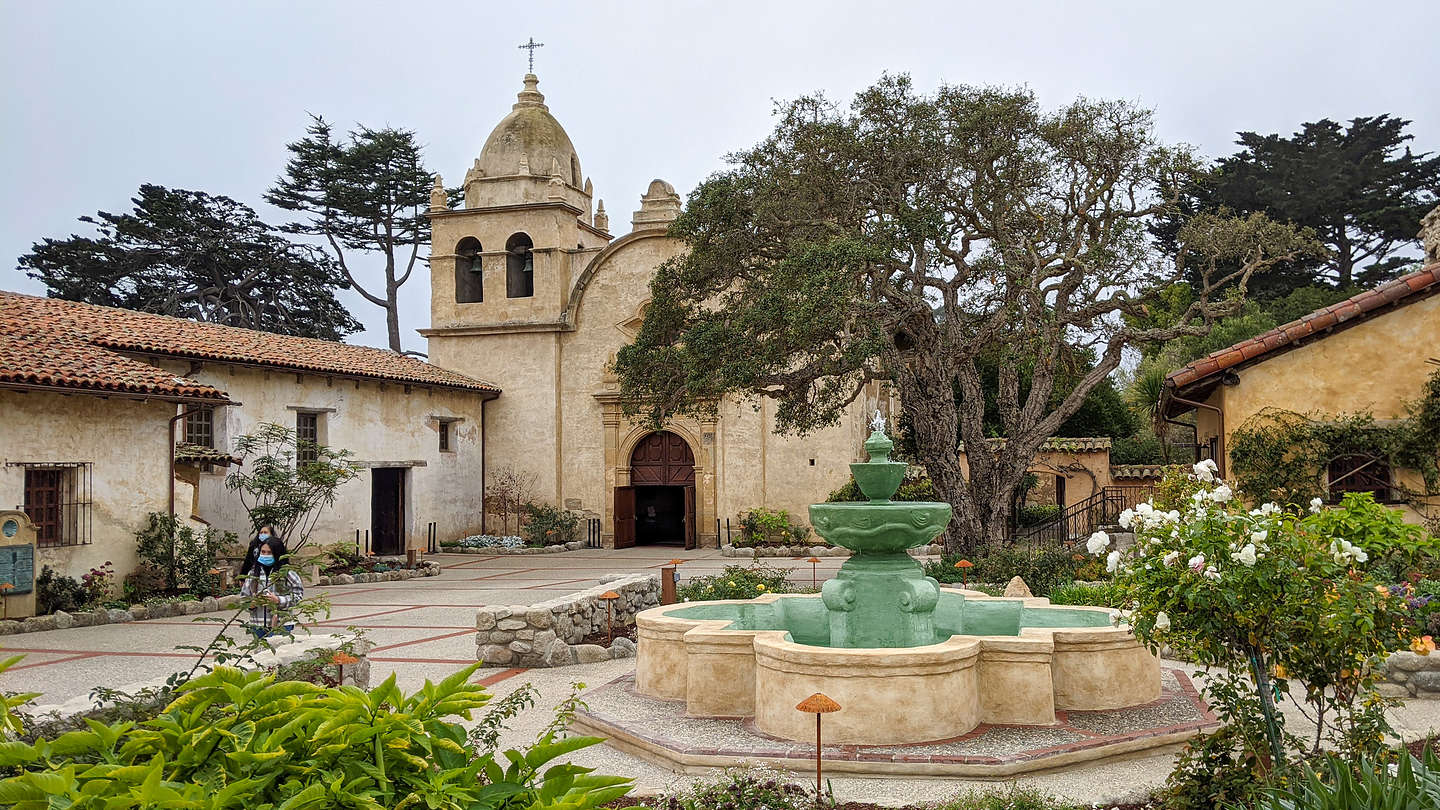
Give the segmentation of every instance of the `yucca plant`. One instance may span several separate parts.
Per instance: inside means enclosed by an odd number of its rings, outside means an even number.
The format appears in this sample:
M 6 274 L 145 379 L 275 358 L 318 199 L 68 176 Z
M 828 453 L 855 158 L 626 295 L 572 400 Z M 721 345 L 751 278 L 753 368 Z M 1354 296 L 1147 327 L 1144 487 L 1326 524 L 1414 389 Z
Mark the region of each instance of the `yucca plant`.
M 157 717 L 143 723 L 100 724 L 28 745 L 17 742 L 0 743 L 0 768 L 20 769 L 19 775 L 0 781 L 0 803 L 20 809 L 169 807 L 205 810 L 305 810 L 328 808 L 459 810 L 543 810 L 588 810 L 626 795 L 631 780 L 593 774 L 589 769 L 553 760 L 601 741 L 593 737 L 563 737 L 563 726 L 552 726 L 531 749 L 504 751 L 502 760 L 475 750 L 458 721 L 489 701 L 488 692 L 468 681 L 478 664 L 407 696 L 396 685 L 394 675 L 371 691 L 348 686 L 329 688 L 221 666 L 180 686 L 175 700 Z

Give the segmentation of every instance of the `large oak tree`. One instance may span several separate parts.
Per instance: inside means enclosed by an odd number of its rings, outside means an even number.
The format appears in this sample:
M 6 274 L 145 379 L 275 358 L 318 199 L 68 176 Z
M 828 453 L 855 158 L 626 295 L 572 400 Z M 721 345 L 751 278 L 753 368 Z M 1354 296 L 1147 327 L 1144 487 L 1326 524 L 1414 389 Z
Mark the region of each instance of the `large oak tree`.
M 1159 251 L 1149 229 L 1201 170 L 1193 154 L 1156 141 L 1148 111 L 1123 102 L 1081 100 L 1047 112 L 1028 91 L 952 86 L 920 95 L 906 77 L 887 76 L 842 108 L 817 95 L 780 106 L 775 132 L 696 188 L 671 232 L 688 243 L 688 252 L 657 270 L 642 331 L 617 357 L 616 367 L 632 411 L 659 420 L 681 413 L 711 413 L 732 394 L 775 398 L 778 431 L 802 434 L 835 422 L 869 380 L 886 379 L 897 388 L 918 458 L 955 513 L 945 544 L 953 551 L 1004 538 L 1015 491 L 1043 440 L 1054 433 L 1118 365 L 1127 346 L 1202 332 L 1235 302 L 1216 298 L 1217 285 L 1241 282 L 1259 268 L 1319 251 L 1314 240 L 1263 217 L 1197 216 L 1184 225 L 1175 254 Z M 1176 323 L 1145 329 L 1125 320 L 1193 268 L 1200 279 L 1193 301 Z M 992 402 L 1008 442 L 986 443 L 986 401 Z M 1066 376 L 1064 360 L 1080 351 L 1095 359 L 1082 374 Z M 987 398 L 983 367 L 997 352 L 999 373 Z M 968 447 L 968 471 L 962 467 L 957 437 Z
M 130 213 L 99 213 L 79 218 L 96 229 L 97 235 L 42 240 L 17 261 L 21 270 L 46 284 L 50 296 L 285 334 L 337 340 L 362 327 L 335 297 L 335 290 L 349 286 L 343 276 L 318 248 L 292 242 L 260 219 L 252 208 L 227 197 L 149 184 L 141 186 Z

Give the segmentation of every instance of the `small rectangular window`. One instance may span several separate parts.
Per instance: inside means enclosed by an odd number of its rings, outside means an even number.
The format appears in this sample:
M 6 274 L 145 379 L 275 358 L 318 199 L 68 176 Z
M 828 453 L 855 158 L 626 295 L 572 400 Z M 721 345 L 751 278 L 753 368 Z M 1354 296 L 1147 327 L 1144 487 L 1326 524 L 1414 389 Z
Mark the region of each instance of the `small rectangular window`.
M 439 449 L 442 453 L 451 451 L 451 422 L 447 420 L 441 420 L 438 425 Z
M 188 413 L 185 418 L 185 443 L 210 448 L 215 448 L 214 425 L 214 409 L 208 406 L 204 406 Z
M 297 462 L 302 463 L 309 463 L 318 460 L 319 430 L 319 414 L 311 412 L 298 412 L 296 416 L 297 451 Z

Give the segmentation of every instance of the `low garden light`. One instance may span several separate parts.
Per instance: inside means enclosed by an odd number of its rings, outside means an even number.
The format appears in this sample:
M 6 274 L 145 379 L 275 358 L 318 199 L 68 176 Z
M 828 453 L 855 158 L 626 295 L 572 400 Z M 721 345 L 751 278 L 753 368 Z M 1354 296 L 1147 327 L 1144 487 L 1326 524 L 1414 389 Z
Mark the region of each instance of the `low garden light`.
M 812 587 L 818 587 L 817 565 L 822 561 L 817 557 L 812 556 L 805 561 L 808 562 L 812 565 Z
M 612 590 L 608 590 L 598 597 L 605 601 L 607 606 L 607 634 L 608 640 L 613 642 L 613 605 L 614 601 L 620 598 L 620 594 Z
M 344 686 L 344 666 L 348 664 L 353 664 L 358 663 L 359 659 L 357 657 L 343 651 L 337 651 L 332 657 L 331 662 L 337 665 L 339 673 L 339 685 Z
M 823 783 L 822 774 L 822 731 L 821 716 L 826 713 L 838 712 L 842 707 L 832 699 L 822 693 L 815 693 L 798 704 L 795 708 L 799 711 L 816 714 L 816 798 L 817 806 L 821 805 L 822 787 Z
M 963 559 L 955 563 L 954 567 L 960 570 L 962 575 L 962 587 L 968 587 L 968 569 L 973 568 L 975 564 L 967 559 Z

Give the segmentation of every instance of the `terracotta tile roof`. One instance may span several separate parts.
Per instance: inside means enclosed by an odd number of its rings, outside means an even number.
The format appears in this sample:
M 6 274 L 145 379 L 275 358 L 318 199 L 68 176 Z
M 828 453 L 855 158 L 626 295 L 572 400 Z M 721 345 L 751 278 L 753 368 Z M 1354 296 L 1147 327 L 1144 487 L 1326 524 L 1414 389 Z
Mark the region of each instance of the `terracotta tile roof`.
M 229 401 L 225 392 L 153 366 L 95 346 L 62 324 L 47 324 L 25 312 L 8 298 L 0 298 L 0 385 L 63 389 L 101 393 L 135 394 L 170 400 L 200 400 L 224 403 Z
M 1113 441 L 1108 437 L 1050 437 L 1043 442 L 1040 448 L 1040 452 L 1104 452 L 1110 450 Z M 992 448 L 998 450 L 1006 444 L 1006 438 L 991 438 L 986 441 Z M 964 452 L 965 447 L 962 441 L 959 446 L 959 451 Z
M 124 358 L 105 349 L 182 358 L 232 362 L 319 373 L 499 394 L 498 387 L 392 351 L 316 339 L 290 336 L 140 312 L 0 291 L 0 332 L 59 335 L 71 343 L 89 347 L 89 354 Z M 44 353 L 32 361 L 43 364 Z M 141 362 L 130 360 L 133 364 L 150 368 Z M 172 376 L 155 368 L 154 373 Z
M 1162 478 L 1167 468 L 1167 465 L 1143 464 L 1130 464 L 1128 465 L 1112 465 L 1111 470 L 1111 477 L 1118 480 L 1153 479 Z
M 1168 390 L 1183 388 L 1274 352 L 1324 337 L 1333 328 L 1381 312 L 1386 308 L 1402 306 L 1440 292 L 1440 264 L 1433 264 L 1419 271 L 1389 282 L 1264 333 L 1213 353 L 1169 374 L 1166 379 Z
M 242 463 L 240 459 L 231 456 L 223 451 L 213 448 L 185 442 L 177 442 L 175 446 L 175 461 L 196 464 L 208 463 L 226 466 Z

